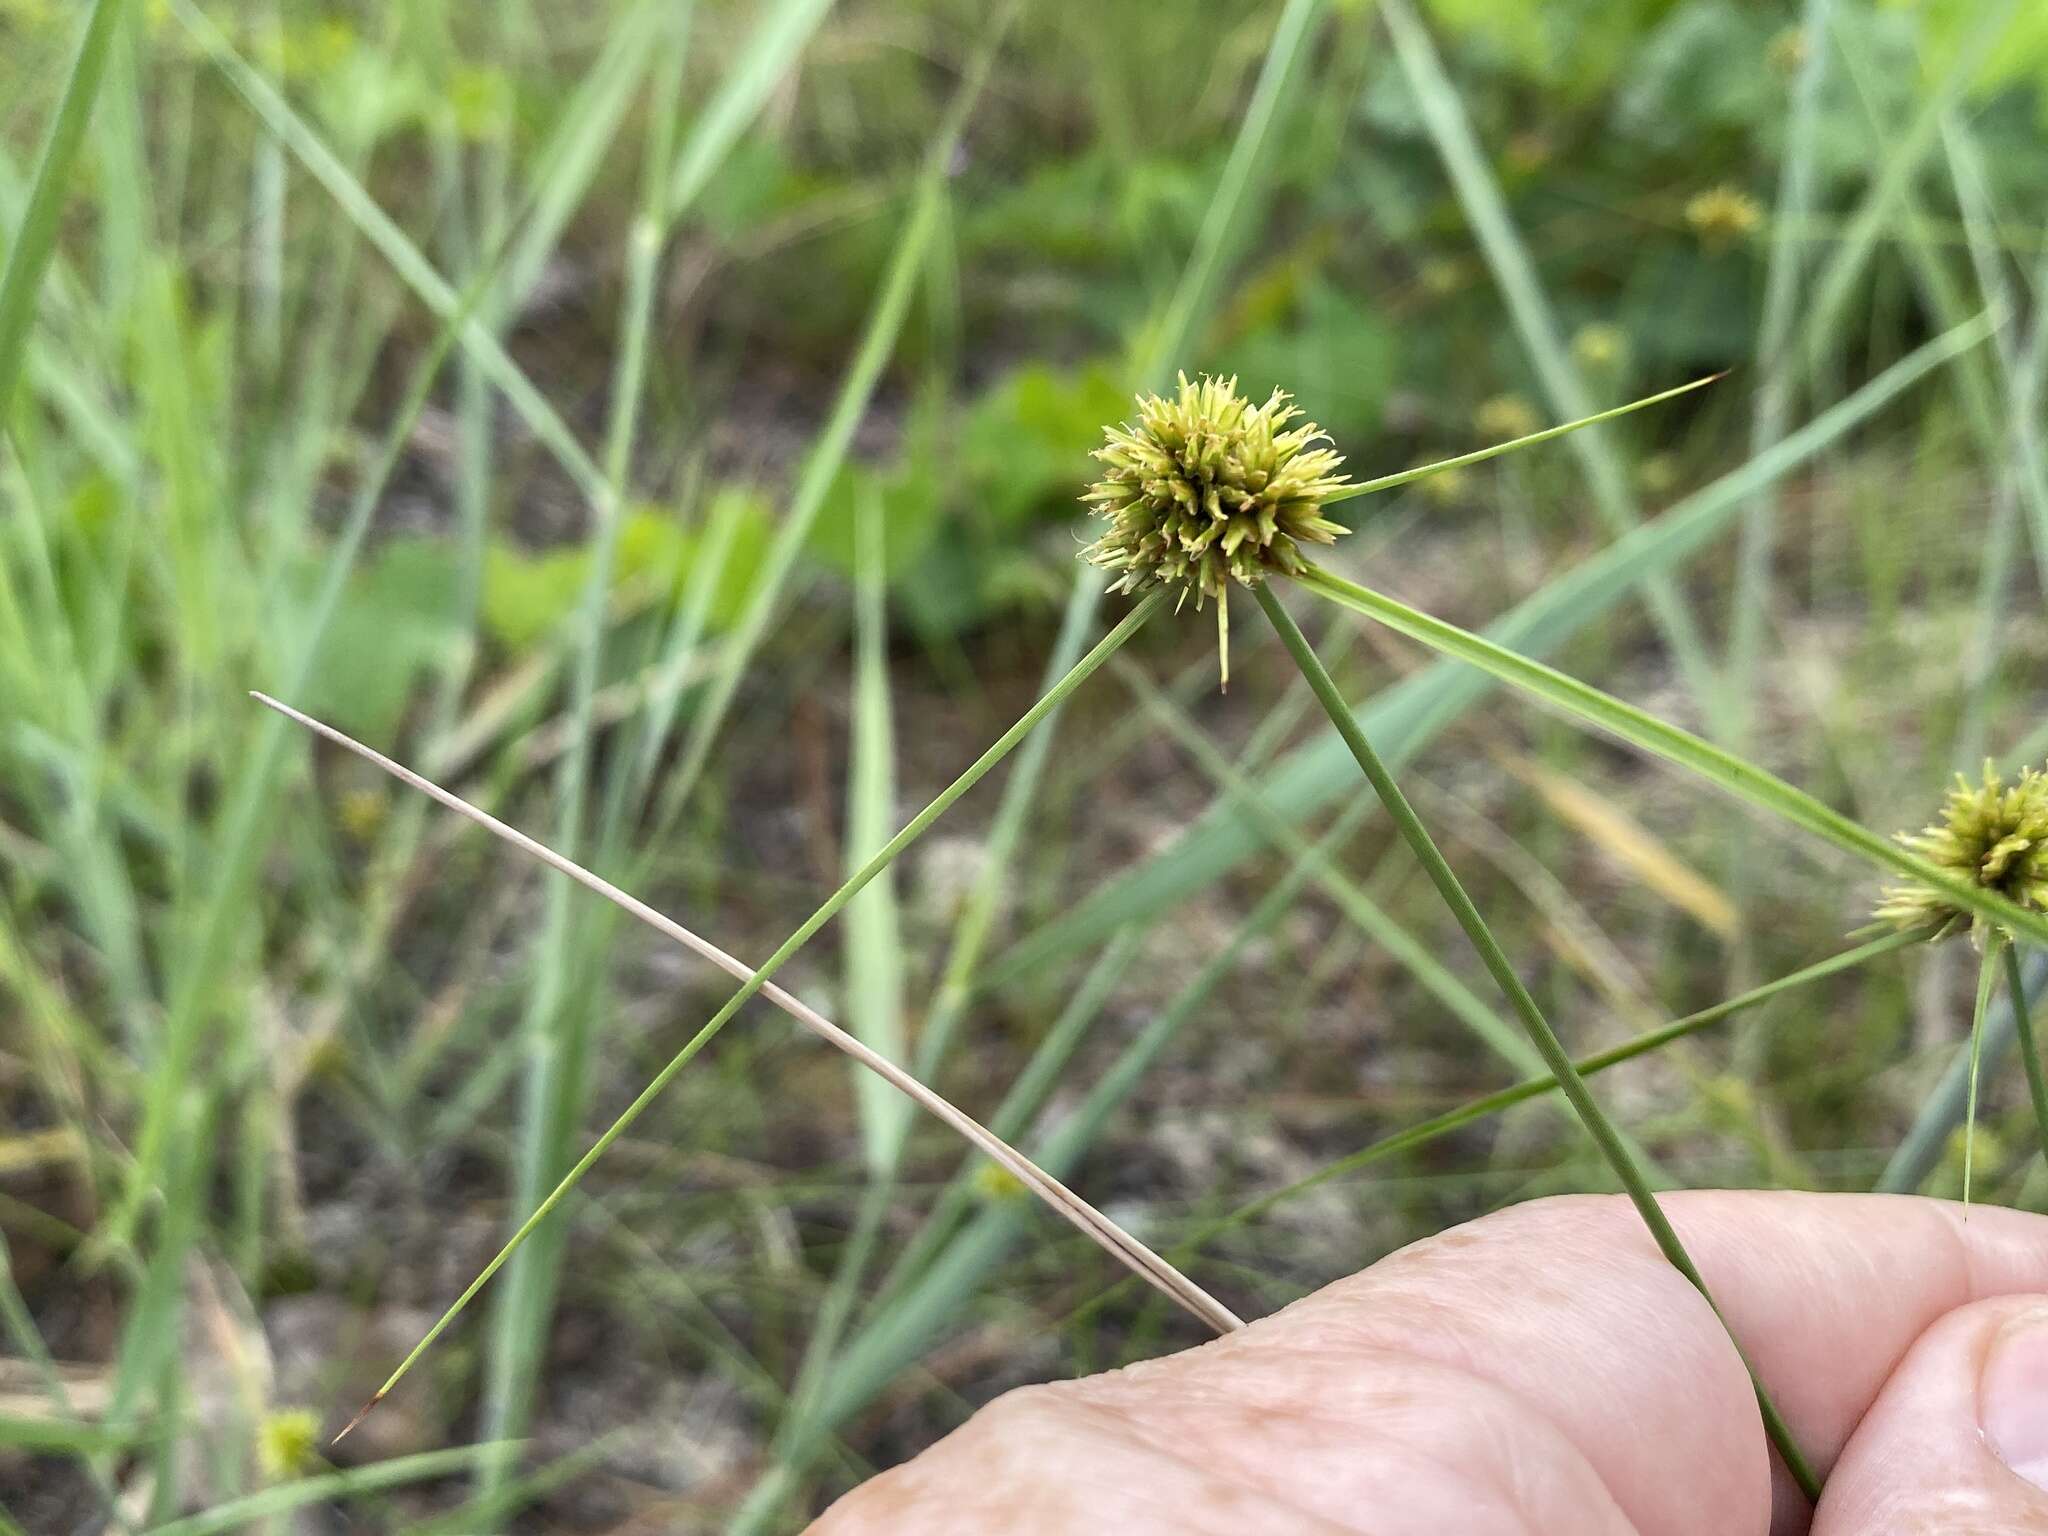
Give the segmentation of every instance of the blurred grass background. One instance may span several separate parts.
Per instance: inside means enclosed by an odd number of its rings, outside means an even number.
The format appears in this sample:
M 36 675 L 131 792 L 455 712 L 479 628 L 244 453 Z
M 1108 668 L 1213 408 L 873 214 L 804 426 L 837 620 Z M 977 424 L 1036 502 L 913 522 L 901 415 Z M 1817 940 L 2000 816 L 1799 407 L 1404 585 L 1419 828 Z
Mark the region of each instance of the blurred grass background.
M 756 960 L 1009 723 L 1117 611 L 1074 566 L 1077 503 L 1102 426 L 1183 367 L 1291 389 L 1365 476 L 1456 453 L 1726 367 L 1731 378 L 1665 409 L 1341 509 L 1357 530 L 1332 563 L 1473 628 L 1507 617 L 1516 644 L 1767 765 L 1873 827 L 1918 825 L 1954 768 L 2041 756 L 2048 481 L 2040 394 L 2048 361 L 2048 10 L 2007 0 L 1083 4 L 954 0 L 427 0 L 405 7 L 214 0 L 0 0 L 0 1096 L 0 1531 L 782 1531 L 1010 1385 L 1140 1359 L 1200 1337 L 954 1145 L 761 1008 L 695 1062 L 395 1395 L 336 1449 L 330 1436 L 597 1132 L 727 994 L 724 980 L 251 704 L 261 687 L 361 735 Z M 1007 1132 L 1155 1246 L 1530 1067 L 1529 1053 L 1262 627 L 1244 623 L 1223 695 L 1208 622 L 1160 623 L 790 965 L 783 982 Z M 1590 1051 L 1839 950 L 1875 896 L 1870 873 L 1339 615 L 1311 630 L 1574 1051 Z M 1959 1157 L 1943 1075 L 1970 1014 L 1968 962 L 1925 947 L 1883 959 L 1606 1076 L 1602 1094 L 1674 1183 L 1955 1189 Z M 1198 1280 L 1251 1315 L 1498 1203 L 1607 1181 L 1557 1106 L 1536 1103 L 1267 1210 L 1187 1260 Z M 2039 1204 L 2020 1082 L 1994 1073 L 1975 1151 L 1979 1195 Z M 1990 341 L 1926 348 L 1989 311 Z

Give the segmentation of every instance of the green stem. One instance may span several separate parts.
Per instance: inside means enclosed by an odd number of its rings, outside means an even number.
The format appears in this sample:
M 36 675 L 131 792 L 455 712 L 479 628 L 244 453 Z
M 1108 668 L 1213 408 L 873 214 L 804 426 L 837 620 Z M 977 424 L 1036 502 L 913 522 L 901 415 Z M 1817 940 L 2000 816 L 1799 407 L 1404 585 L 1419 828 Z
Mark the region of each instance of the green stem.
M 2017 945 L 2016 941 L 2003 945 L 2008 993 L 2037 1124 L 2039 1144 L 2044 1160 L 2048 1160 L 2048 1080 L 2044 1075 L 2029 1015 Z
M 2001 930 L 1994 928 L 1990 932 L 1981 955 L 1970 1036 L 1970 1052 L 1963 1152 L 1962 1199 L 1966 1214 L 1971 1197 L 1978 1093 L 1983 1028 L 2003 937 Z M 2015 1000 L 2015 1023 L 2020 1022 L 2016 995 Z
M 2048 915 L 2020 905 L 1992 889 L 1953 874 L 1899 844 L 1864 827 L 1764 769 L 1571 676 L 1320 567 L 1311 567 L 1296 579 L 1303 588 L 1373 620 L 1443 654 L 1461 660 L 1572 717 L 1690 771 L 1727 792 L 1876 865 L 1941 892 L 1955 907 L 2000 924 L 2009 933 L 2048 943 Z
M 1253 588 L 1260 604 L 1377 795 L 1515 1011 L 1556 1082 L 1616 1174 L 1668 1262 L 1714 1307 L 1712 1296 L 1615 1126 L 1596 1103 L 1571 1059 L 1421 821 L 1362 730 L 1349 706 L 1268 583 Z M 1749 1368 L 1766 1430 L 1803 1492 L 1817 1500 L 1820 1484 L 1753 1368 Z
M 683 1068 L 809 939 L 1013 749 L 1157 612 L 1166 595 L 1162 588 L 1144 597 L 1131 612 L 970 766 L 839 887 L 753 974 L 676 1054 L 599 1137 L 411 1351 L 342 1434 L 388 1394 L 460 1312 L 567 1195 L 603 1153 L 631 1125 Z

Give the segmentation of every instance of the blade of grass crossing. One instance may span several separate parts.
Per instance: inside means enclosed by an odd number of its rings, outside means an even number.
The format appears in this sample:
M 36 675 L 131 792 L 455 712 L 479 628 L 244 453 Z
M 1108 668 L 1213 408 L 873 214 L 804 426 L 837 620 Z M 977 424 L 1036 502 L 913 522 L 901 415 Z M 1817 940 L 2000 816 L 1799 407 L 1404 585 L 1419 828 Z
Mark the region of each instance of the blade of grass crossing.
M 504 1448 L 485 1443 L 446 1450 L 424 1452 L 316 1476 L 296 1479 L 217 1506 L 205 1512 L 151 1527 L 148 1536 L 218 1536 L 251 1528 L 255 1523 L 315 1504 L 339 1504 L 387 1490 L 446 1477 L 465 1470 L 484 1457 L 502 1453 Z
M 839 1426 L 907 1368 L 952 1319 L 1024 1230 L 1025 1211 L 1014 1204 L 987 1207 L 898 1293 L 877 1310 L 846 1349 L 813 1419 L 821 1426 Z M 1124 1047 L 1108 1070 L 1097 1076 L 1075 1110 L 1045 1135 L 1035 1159 L 1049 1171 L 1072 1167 L 1100 1136 L 1105 1125 L 1240 960 L 1247 946 L 1271 931 L 1294 909 L 1320 862 L 1335 856 L 1364 822 L 1371 801 L 1356 795 L 1315 844 L 1310 857 L 1295 861 L 1233 933 Z
M 802 1469 L 787 1451 L 822 1440 L 807 1425 L 878 1243 L 895 1191 L 895 1175 L 909 1121 L 909 1103 L 880 1079 L 856 1067 L 854 1081 L 867 1173 L 853 1224 L 810 1332 L 786 1413 L 776 1435 L 777 1466 L 754 1487 L 730 1525 L 735 1536 L 754 1531 L 776 1516 Z M 845 851 L 849 872 L 885 840 L 893 815 L 894 749 L 887 669 L 884 523 L 879 495 L 869 490 L 858 507 L 854 679 Z M 904 1060 L 902 951 L 892 872 L 885 870 L 848 904 L 845 915 L 845 965 L 850 1025 L 857 1036 L 890 1059 Z
M 483 314 L 486 320 L 516 306 L 529 294 L 614 144 L 648 67 L 658 57 L 660 32 L 672 22 L 667 5 L 657 0 L 640 0 L 610 22 L 601 54 L 577 88 L 544 152 L 535 160 L 531 181 L 534 191 L 533 208 L 504 263 L 504 274 Z
M 1380 908 L 1358 885 L 1331 864 L 1320 863 L 1316 882 L 1354 925 L 1411 971 L 1421 985 L 1491 1050 L 1522 1072 L 1540 1069 L 1541 1059 L 1523 1036 L 1491 1010 L 1431 955 L 1424 945 Z M 1250 779 L 1234 767 L 1180 711 L 1143 677 L 1142 671 L 1119 658 L 1111 667 L 1154 721 L 1192 757 L 1203 773 L 1255 820 L 1275 849 L 1298 859 L 1308 855 L 1312 845 L 1267 803 Z
M 1164 594 L 1155 592 L 1140 603 L 1071 671 L 819 907 L 756 971 L 676 1054 L 596 1140 L 379 1389 L 370 1406 L 387 1394 L 513 1253 L 531 1236 L 610 1146 L 717 1033 L 818 930 L 833 919 L 869 880 L 886 868 L 1015 747 L 1054 708 L 1130 638 L 1157 610 Z
M 1578 719 L 1691 771 L 1721 789 L 1886 870 L 1935 887 L 1961 907 L 2041 940 L 2048 940 L 2048 918 L 1977 886 L 1954 878 L 1891 840 L 1877 835 L 1763 769 L 1567 675 L 1393 599 L 1319 569 L 1298 580 L 1304 588 L 1365 615 L 1446 655 L 1456 657 Z
M 1820 374 L 1827 358 L 1843 349 L 1846 311 L 1894 214 L 1895 205 L 1910 187 L 1934 141 L 1944 115 L 1955 105 L 2001 36 L 2016 10 L 2016 0 L 1996 0 L 1980 9 L 1944 75 L 1923 96 L 1907 126 L 1896 139 L 1841 240 L 1836 243 L 1826 265 L 1816 275 L 1794 354 L 1808 374 Z M 1848 18 L 1841 9 L 1832 13 L 1836 36 L 1841 38 Z
M 106 1239 L 117 1246 L 125 1241 L 145 1197 L 158 1181 L 190 1063 L 199 1056 L 205 1014 L 237 933 L 238 916 L 276 814 L 274 786 L 283 764 L 283 722 L 267 720 L 241 761 L 207 862 L 204 900 L 177 957 L 163 1029 L 161 1057 L 148 1088 L 127 1188 L 120 1203 L 102 1225 Z M 318 664 L 323 645 L 385 489 L 401 462 L 460 328 L 487 291 L 489 268 L 472 280 L 415 371 L 372 466 L 360 484 L 326 558 L 316 592 L 295 618 L 295 650 L 280 666 L 278 676 L 289 691 L 300 692 Z
M 1405 485 L 1450 470 L 1462 468 L 1544 443 L 1653 406 L 1714 383 L 1727 376 L 1719 372 L 1626 403 L 1474 451 L 1348 485 L 1324 498 L 1326 506 Z
M 1798 33 L 1805 45 L 1793 87 L 1784 153 L 1772 217 L 1762 310 L 1756 346 L 1757 388 L 1748 439 L 1752 459 L 1782 441 L 1789 427 L 1796 379 L 1789 353 L 1802 279 L 1807 263 L 1805 243 L 1792 234 L 1809 219 L 1815 199 L 1817 126 L 1829 61 L 1829 16 L 1834 0 L 1804 0 Z M 1759 667 L 1766 620 L 1773 598 L 1771 580 L 1779 507 L 1777 487 L 1766 484 L 1750 498 L 1739 525 L 1723 673 L 1729 745 L 1745 751 L 1753 737 L 1757 715 L 1755 681 L 1764 675 Z M 1747 830 L 1737 823 L 1723 869 L 1739 912 L 1748 910 L 1755 869 Z M 1748 963 L 1750 932 L 1746 923 L 1739 929 L 1732 974 L 1742 974 Z
M 2025 342 L 2003 330 L 1994 340 L 1993 354 L 2004 390 L 2006 408 L 2000 436 L 2010 441 L 2008 474 L 2027 506 L 2038 581 L 2048 591 L 2048 443 L 2044 443 L 2041 415 L 2044 363 L 2048 361 L 2048 323 L 2038 309 Z M 1988 174 L 1981 147 L 1960 113 L 1945 118 L 1943 136 L 1971 255 L 1986 302 L 1995 309 L 2010 312 L 2017 309 L 1997 245 Z M 2037 298 L 2048 275 L 2048 252 L 2035 267 L 2034 287 Z
M 988 1120 L 991 1131 L 1009 1141 L 1020 1140 L 1028 1122 L 1055 1089 L 1059 1075 L 1103 1010 L 1113 990 L 1137 954 L 1144 934 L 1135 926 L 1117 930 L 1068 996 L 1051 1026 Z M 892 1263 L 880 1283 L 870 1313 L 878 1310 L 923 1272 L 944 1243 L 954 1235 L 973 1200 L 972 1176 L 978 1164 L 969 1158 L 958 1169 L 918 1231 Z

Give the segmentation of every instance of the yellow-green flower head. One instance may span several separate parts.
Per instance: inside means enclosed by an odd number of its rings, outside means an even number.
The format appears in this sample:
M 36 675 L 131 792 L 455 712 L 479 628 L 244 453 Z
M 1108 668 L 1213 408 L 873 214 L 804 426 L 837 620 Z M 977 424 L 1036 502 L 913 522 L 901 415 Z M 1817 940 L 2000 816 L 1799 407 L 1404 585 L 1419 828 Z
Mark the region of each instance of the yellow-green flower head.
M 1960 773 L 1943 806 L 1940 819 L 1918 834 L 1899 834 L 1899 841 L 1944 872 L 2031 909 L 2048 909 L 2048 773 L 2026 768 L 2009 787 L 1987 759 L 1981 786 L 1972 786 Z M 1965 915 L 1945 893 L 1922 882 L 1908 881 L 1884 890 L 1875 916 L 1906 929 L 1934 927 Z
M 1107 469 L 1081 499 L 1110 526 L 1082 555 L 1092 563 L 1122 573 L 1111 589 L 1132 592 L 1164 585 L 1195 593 L 1198 607 L 1209 597 L 1223 598 L 1226 577 L 1252 587 L 1272 571 L 1295 575 L 1309 568 L 1300 546 L 1331 543 L 1347 529 L 1319 514 L 1324 500 L 1349 482 L 1337 473 L 1343 461 L 1312 421 L 1289 426 L 1301 414 L 1277 388 L 1262 406 L 1236 392 L 1236 380 L 1206 377 L 1193 384 L 1182 374 L 1174 397 L 1140 396 L 1138 422 L 1108 429 L 1106 444 L 1094 453 Z
M 321 1426 L 320 1416 L 312 1410 L 300 1408 L 276 1411 L 264 1416 L 257 1431 L 257 1453 L 259 1464 L 266 1477 L 273 1481 L 282 1481 L 299 1476 L 315 1461 Z
M 1761 226 L 1764 212 L 1756 200 L 1737 188 L 1725 184 L 1698 193 L 1689 200 L 1685 209 L 1686 221 L 1703 245 L 1715 249 L 1723 248 L 1751 235 Z

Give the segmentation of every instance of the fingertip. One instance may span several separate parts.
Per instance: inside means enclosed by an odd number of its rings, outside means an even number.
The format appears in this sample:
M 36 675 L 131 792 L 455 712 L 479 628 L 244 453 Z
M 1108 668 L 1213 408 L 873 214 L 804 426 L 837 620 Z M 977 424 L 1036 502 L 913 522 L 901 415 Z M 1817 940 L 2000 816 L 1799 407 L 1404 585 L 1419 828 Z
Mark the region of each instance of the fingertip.
M 2010 1471 L 2034 1487 L 2048 1493 L 2048 1298 L 2027 1298 L 2025 1304 L 1999 1324 L 1987 1350 L 1978 1393 L 1979 1418 L 1988 1446 Z
M 1813 1528 L 1816 1536 L 1839 1536 L 1886 1529 L 2033 1530 L 2048 1528 L 2048 1294 L 2017 1294 L 1965 1305 L 1942 1316 L 1912 1343 L 1847 1443 L 1825 1490 Z

